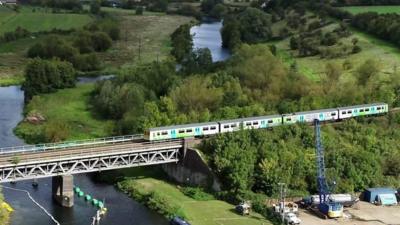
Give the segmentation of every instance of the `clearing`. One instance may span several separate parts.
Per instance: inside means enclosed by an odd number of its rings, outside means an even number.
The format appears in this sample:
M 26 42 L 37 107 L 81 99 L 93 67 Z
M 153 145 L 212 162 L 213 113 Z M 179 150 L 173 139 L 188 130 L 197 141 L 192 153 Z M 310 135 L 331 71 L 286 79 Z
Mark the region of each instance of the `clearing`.
M 273 225 L 270 221 L 266 220 L 262 215 L 253 212 L 248 216 L 241 216 L 234 211 L 235 206 L 223 201 L 215 200 L 196 200 L 187 196 L 180 191 L 181 187 L 174 185 L 162 180 L 159 173 L 155 172 L 154 168 L 145 167 L 147 168 L 133 168 L 120 171 L 124 175 L 132 182 L 136 184 L 135 187 L 140 188 L 139 192 L 148 193 L 155 191 L 167 199 L 170 204 L 181 206 L 180 211 L 187 216 L 189 222 L 193 225 Z
M 365 202 L 361 201 L 351 208 L 345 208 L 344 211 L 348 218 L 343 218 L 332 220 L 327 220 L 321 219 L 305 210 L 300 210 L 300 218 L 303 224 L 312 225 L 375 225 L 400 224 L 400 206 L 376 206 L 372 204 Z
M 111 12 L 119 18 L 121 22 L 121 39 L 115 43 L 111 49 L 102 55 L 102 58 L 108 68 L 117 68 L 121 66 L 127 66 L 139 63 L 144 63 L 164 59 L 168 56 L 171 49 L 170 36 L 176 28 L 183 24 L 185 24 L 195 20 L 194 18 L 174 15 L 168 15 L 161 13 L 157 13 L 145 12 L 144 15 L 135 15 L 135 10 L 104 8 L 105 11 Z
M 113 122 L 95 118 L 90 107 L 90 94 L 94 88 L 94 84 L 79 84 L 74 88 L 59 90 L 55 93 L 38 95 L 33 98 L 25 108 L 26 113 L 36 112 L 44 116 L 47 122 L 37 125 L 26 122 L 22 122 L 16 127 L 15 132 L 17 135 L 23 138 L 28 142 L 36 142 L 38 138 L 43 137 L 46 124 L 54 122 L 60 122 L 68 125 L 68 136 L 67 140 L 75 140 L 109 136 L 113 128 Z
M 398 71 L 398 67 L 400 66 L 400 49 L 394 45 L 390 43 L 367 34 L 353 28 L 349 28 L 353 34 L 347 38 L 343 38 L 338 42 L 342 42 L 345 45 L 351 45 L 353 39 L 355 38 L 359 39 L 358 44 L 362 49 L 360 53 L 348 55 L 344 57 L 332 58 L 321 58 L 320 55 L 308 57 L 299 57 L 297 53 L 299 51 L 292 51 L 290 48 L 290 37 L 280 41 L 267 43 L 276 45 L 279 57 L 289 66 L 296 61 L 299 72 L 305 75 L 311 79 L 317 81 L 321 79 L 321 77 L 325 76 L 326 66 L 327 63 L 334 63 L 339 65 L 343 65 L 345 61 L 351 62 L 352 66 L 349 70 L 343 70 L 342 79 L 351 79 L 355 70 L 357 69 L 359 65 L 370 59 L 374 59 L 378 61 L 381 66 L 381 74 L 392 74 Z M 332 30 L 340 26 L 335 22 L 322 28 L 324 32 Z M 281 21 L 274 24 L 273 27 L 274 32 L 275 32 L 286 23 Z
M 388 13 L 400 13 L 400 7 L 399 5 L 395 5 L 391 6 L 387 5 L 388 6 L 357 6 L 339 7 L 353 14 L 358 14 L 368 12 L 376 12 L 381 14 Z
M 37 7 L 21 7 L 19 13 L 16 12 L 4 6 L 0 6 L 0 34 L 6 32 L 10 31 L 14 31 L 17 27 L 21 27 L 26 29 L 32 32 L 45 31 L 49 31 L 53 29 L 60 29 L 65 30 L 73 28 L 77 28 L 81 27 L 85 25 L 93 20 L 93 18 L 87 14 L 58 13 L 52 13 L 50 9 L 41 8 Z

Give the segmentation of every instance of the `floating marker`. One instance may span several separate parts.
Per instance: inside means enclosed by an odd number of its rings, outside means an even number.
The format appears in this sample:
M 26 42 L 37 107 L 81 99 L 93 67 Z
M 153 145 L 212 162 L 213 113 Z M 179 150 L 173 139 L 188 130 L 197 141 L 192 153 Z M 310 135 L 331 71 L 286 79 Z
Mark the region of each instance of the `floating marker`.
M 81 191 L 79 187 L 75 187 L 75 192 L 78 193 Z
M 80 191 L 78 194 L 79 198 L 80 197 L 84 196 L 84 192 Z
M 97 206 L 99 201 L 96 199 L 94 199 L 93 198 L 92 203 Z
M 100 208 L 103 208 L 104 207 L 104 203 L 101 201 L 99 201 L 97 206 Z
M 86 201 L 91 201 L 92 199 L 93 198 L 89 195 L 86 195 L 85 198 Z

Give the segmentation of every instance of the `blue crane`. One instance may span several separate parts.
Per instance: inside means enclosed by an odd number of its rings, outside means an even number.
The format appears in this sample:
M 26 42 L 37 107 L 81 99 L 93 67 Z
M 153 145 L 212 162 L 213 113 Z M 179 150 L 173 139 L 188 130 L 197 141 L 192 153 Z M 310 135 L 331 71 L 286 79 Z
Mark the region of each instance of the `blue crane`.
M 320 121 L 317 119 L 314 120 L 315 131 L 316 151 L 317 173 L 317 182 L 319 194 L 319 203 L 318 207 L 319 211 L 330 218 L 342 217 L 343 213 L 343 206 L 339 203 L 337 203 L 328 198 L 330 192 L 325 175 L 325 169 L 324 150 L 321 139 Z

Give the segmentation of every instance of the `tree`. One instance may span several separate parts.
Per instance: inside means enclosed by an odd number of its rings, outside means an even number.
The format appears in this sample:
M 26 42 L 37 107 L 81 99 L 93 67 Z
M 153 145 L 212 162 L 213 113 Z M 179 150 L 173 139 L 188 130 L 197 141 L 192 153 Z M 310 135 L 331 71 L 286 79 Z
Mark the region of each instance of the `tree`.
M 228 11 L 227 7 L 220 3 L 216 4 L 210 12 L 209 15 L 214 18 L 220 20 L 228 13 Z
M 26 66 L 25 73 L 25 81 L 23 85 L 23 88 L 25 92 L 25 100 L 28 101 L 35 95 L 42 93 L 48 93 L 53 92 L 57 89 L 69 87 L 73 87 L 76 81 L 75 78 L 75 71 L 71 63 L 54 60 L 50 60 L 34 59 Z
M 377 76 L 380 71 L 380 68 L 378 62 L 372 59 L 367 59 L 363 64 L 358 67 L 356 71 L 356 75 L 358 79 L 358 83 L 363 86 L 365 86 L 367 82 Z
M 93 14 L 99 14 L 101 10 L 101 4 L 99 0 L 92 0 L 90 6 L 90 12 Z
M 240 26 L 241 40 L 247 43 L 256 43 L 268 40 L 272 36 L 272 32 L 270 28 L 271 22 L 271 17 L 267 14 L 260 10 L 255 8 L 248 8 L 239 15 Z
M 78 53 L 77 49 L 73 47 L 63 39 L 60 37 L 56 35 L 50 35 L 44 40 L 32 46 L 28 51 L 27 55 L 31 58 L 39 57 L 45 59 L 58 58 L 62 60 L 72 61 L 73 57 Z
M 191 53 L 193 44 L 192 37 L 190 33 L 190 25 L 186 24 L 185 25 L 181 25 L 178 29 L 173 32 L 171 36 L 172 45 L 173 49 L 172 48 L 171 54 L 176 58 L 177 62 L 182 62 L 182 61 L 185 57 Z
M 95 32 L 92 36 L 93 47 L 95 51 L 97 51 L 102 52 L 107 50 L 111 47 L 112 43 L 112 41 L 110 37 L 104 32 Z
M 210 50 L 207 48 L 200 48 L 202 49 L 197 49 L 189 54 L 182 62 L 183 70 L 184 73 L 189 75 L 190 74 L 194 74 L 207 73 L 211 69 L 212 63 L 212 56 Z
M 234 17 L 230 16 L 223 21 L 223 26 L 221 30 L 221 34 L 222 42 L 223 47 L 230 49 L 234 49 L 240 46 L 241 42 L 240 24 L 238 20 Z
M 142 6 L 138 6 L 136 9 L 135 14 L 138 15 L 143 15 L 144 11 L 144 8 Z

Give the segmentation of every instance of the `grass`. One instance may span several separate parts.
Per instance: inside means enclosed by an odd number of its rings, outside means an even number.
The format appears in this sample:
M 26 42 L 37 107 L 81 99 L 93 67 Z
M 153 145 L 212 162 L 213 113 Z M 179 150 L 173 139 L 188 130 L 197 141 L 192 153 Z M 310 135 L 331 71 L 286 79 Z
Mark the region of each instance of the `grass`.
M 358 6 L 340 7 L 340 8 L 345 10 L 353 14 L 358 14 L 368 12 L 376 12 L 381 14 L 388 13 L 400 13 L 400 6 L 398 5 L 395 5 L 391 6 Z
M 346 45 L 351 45 L 351 39 L 356 38 L 359 40 L 358 45 L 363 49 L 360 53 L 348 55 L 344 57 L 329 59 L 319 57 L 321 56 L 305 57 L 298 57 L 297 52 L 290 50 L 289 43 L 290 38 L 280 41 L 267 44 L 275 44 L 278 49 L 278 55 L 288 67 L 296 61 L 299 72 L 316 81 L 320 80 L 325 74 L 326 63 L 335 63 L 341 66 L 347 60 L 352 63 L 352 69 L 343 72 L 342 79 L 351 79 L 355 70 L 368 59 L 377 59 L 381 66 L 381 74 L 393 74 L 400 65 L 400 51 L 398 47 L 388 42 L 379 39 L 355 29 L 350 28 L 353 34 L 349 37 L 339 40 Z M 329 31 L 339 26 L 335 23 L 322 28 L 323 31 Z M 282 26 L 282 23 L 276 23 L 274 26 Z M 276 27 L 272 30 L 280 30 Z
M 14 31 L 17 27 L 21 27 L 26 29 L 32 32 L 44 31 L 48 31 L 54 29 L 54 28 L 59 29 L 67 30 L 68 29 L 81 27 L 85 25 L 93 20 L 93 18 L 86 14 L 58 13 L 52 13 L 50 9 L 49 10 L 41 8 L 22 7 L 20 12 L 18 13 L 3 6 L 0 6 L 1 10 L 0 11 L 0 34 L 6 32 L 10 31 Z
M 143 172 L 142 168 L 134 168 L 127 172 L 126 175 L 130 173 L 134 176 L 130 178 L 129 182 L 123 182 L 126 184 L 131 184 L 140 189 L 139 191 L 143 193 L 150 193 L 154 191 L 161 194 L 167 201 L 167 202 L 180 207 L 180 211 L 187 217 L 188 222 L 193 225 L 270 225 L 271 223 L 259 214 L 252 212 L 250 216 L 241 216 L 234 211 L 234 206 L 225 202 L 217 200 L 196 200 L 187 196 L 181 191 L 181 187 L 174 185 L 162 180 L 147 176 L 145 175 L 155 175 L 148 172 Z M 139 172 L 134 172 L 138 169 L 139 169 Z M 158 178 L 161 175 L 157 174 Z
M 167 15 L 160 13 L 146 13 L 140 16 L 134 15 L 134 11 L 130 10 L 107 8 L 108 11 L 112 12 L 118 17 L 121 22 L 121 40 L 116 42 L 109 51 L 101 55 L 103 61 L 108 68 L 116 68 L 154 61 L 164 59 L 168 56 L 171 49 L 170 42 L 170 34 L 178 27 L 183 24 L 188 23 L 195 19 L 188 17 L 172 15 Z
M 113 122 L 95 118 L 91 112 L 90 103 L 90 94 L 95 84 L 83 84 L 73 88 L 60 90 L 56 93 L 39 95 L 34 97 L 28 105 L 26 106 L 25 111 L 28 115 L 31 112 L 38 112 L 44 116 L 46 120 L 43 124 L 37 125 L 31 124 L 27 122 L 23 122 L 18 125 L 15 131 L 18 136 L 23 137 L 30 142 L 35 141 L 33 134 L 37 134 L 43 132 L 43 127 L 47 124 L 56 121 L 61 121 L 68 124 L 69 132 L 67 140 L 75 140 L 109 136 L 113 127 Z

